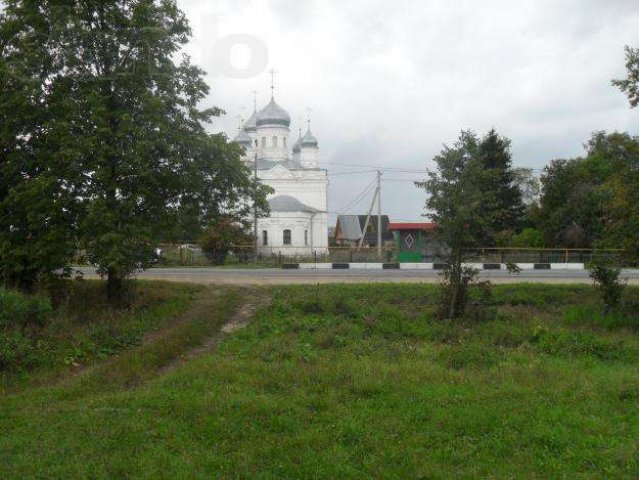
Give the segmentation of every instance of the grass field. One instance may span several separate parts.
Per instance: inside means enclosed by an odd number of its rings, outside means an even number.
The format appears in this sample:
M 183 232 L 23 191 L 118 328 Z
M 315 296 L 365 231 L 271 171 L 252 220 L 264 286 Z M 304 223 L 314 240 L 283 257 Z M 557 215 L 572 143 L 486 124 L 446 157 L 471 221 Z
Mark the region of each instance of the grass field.
M 494 299 L 483 320 L 451 323 L 434 320 L 435 285 L 393 285 L 288 286 L 259 292 L 272 298 L 246 328 L 230 335 L 208 351 L 168 368 L 179 356 L 215 332 L 247 295 L 234 289 L 216 293 L 202 286 L 187 295 L 195 309 L 186 304 L 149 326 L 150 331 L 141 342 L 104 359 L 94 358 L 90 367 L 43 387 L 37 369 L 0 400 L 0 478 L 453 478 L 638 478 L 638 398 L 637 289 L 629 290 L 626 313 L 600 316 L 598 301 L 589 286 L 504 285 L 495 287 Z

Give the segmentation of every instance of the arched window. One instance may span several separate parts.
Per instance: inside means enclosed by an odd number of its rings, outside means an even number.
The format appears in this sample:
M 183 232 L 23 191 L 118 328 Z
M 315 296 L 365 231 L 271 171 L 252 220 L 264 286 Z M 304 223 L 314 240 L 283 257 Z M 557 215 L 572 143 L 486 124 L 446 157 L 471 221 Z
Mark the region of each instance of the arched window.
M 283 147 L 285 147 L 286 149 L 287 145 L 287 141 L 286 137 L 284 138 L 283 139 Z
M 305 230 L 304 233 L 304 245 L 307 246 L 308 244 L 308 230 Z
M 258 140 L 256 139 L 254 140 L 255 146 L 256 147 L 258 147 Z
M 267 230 L 263 230 L 262 233 L 262 242 L 263 246 L 267 246 L 268 244 L 268 232 Z
M 291 235 L 291 230 L 287 229 L 286 229 L 284 230 L 283 231 L 283 244 L 286 245 L 291 245 L 292 238 Z
M 277 147 L 277 138 L 278 137 L 274 136 L 272 138 L 272 147 Z
M 266 143 L 267 143 L 266 137 L 262 137 L 262 147 L 264 148 L 266 147 Z

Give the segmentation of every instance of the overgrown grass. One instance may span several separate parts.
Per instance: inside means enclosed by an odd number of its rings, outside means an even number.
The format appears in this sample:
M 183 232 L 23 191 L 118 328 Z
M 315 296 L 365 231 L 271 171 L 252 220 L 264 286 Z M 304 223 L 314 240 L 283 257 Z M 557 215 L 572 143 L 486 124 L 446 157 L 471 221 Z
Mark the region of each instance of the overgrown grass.
M 79 379 L 52 388 L 32 389 L 0 400 L 0 476 L 7 478 L 42 477 L 153 478 L 638 478 L 637 289 L 629 289 L 626 310 L 615 317 L 603 316 L 596 296 L 588 286 L 505 285 L 496 288 L 491 317 L 482 322 L 450 322 L 435 321 L 434 286 L 393 284 L 274 288 L 272 305 L 261 310 L 248 328 L 233 334 L 215 350 L 160 376 L 156 370 L 164 357 L 149 344 L 125 353 L 128 373 L 138 361 L 139 382 L 123 381 L 129 374 L 114 372 L 112 360 L 94 369 L 90 381 Z M 237 293 L 221 295 L 213 314 L 217 319 L 238 302 Z M 190 343 L 177 342 L 170 351 Z
M 107 305 L 103 285 L 96 281 L 69 281 L 66 285 L 66 293 L 57 309 L 53 310 L 48 299 L 40 297 L 25 297 L 15 292 L 0 290 L 0 303 L 3 308 L 0 319 L 0 389 L 18 385 L 89 365 L 140 344 L 145 333 L 161 325 L 163 321 L 183 311 L 204 287 L 191 285 L 179 285 L 160 282 L 137 282 L 133 288 L 135 301 L 129 309 L 114 309 Z

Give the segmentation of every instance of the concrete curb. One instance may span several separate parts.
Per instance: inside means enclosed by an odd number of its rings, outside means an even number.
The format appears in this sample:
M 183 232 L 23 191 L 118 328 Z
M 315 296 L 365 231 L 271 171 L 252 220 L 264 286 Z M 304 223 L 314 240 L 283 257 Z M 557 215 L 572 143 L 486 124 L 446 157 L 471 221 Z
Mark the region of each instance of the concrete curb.
M 283 269 L 353 269 L 389 269 L 412 270 L 441 270 L 447 267 L 445 263 L 370 263 L 358 262 L 356 263 L 286 263 L 282 265 Z M 517 263 L 516 266 L 523 270 L 580 270 L 584 269 L 584 263 Z M 506 264 L 494 263 L 471 263 L 467 265 L 480 270 L 507 270 Z

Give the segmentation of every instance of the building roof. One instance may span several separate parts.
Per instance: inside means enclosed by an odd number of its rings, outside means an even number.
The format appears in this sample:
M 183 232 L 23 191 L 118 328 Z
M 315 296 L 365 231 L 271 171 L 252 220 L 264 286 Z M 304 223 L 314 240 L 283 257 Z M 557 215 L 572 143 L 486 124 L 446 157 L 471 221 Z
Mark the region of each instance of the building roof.
M 367 215 L 338 215 L 335 234 L 337 240 L 357 241 L 361 238 L 366 222 Z M 371 214 L 364 241 L 369 244 L 377 242 L 377 230 L 378 228 L 377 215 Z M 381 215 L 382 231 L 382 241 L 394 239 L 388 227 L 390 223 L 387 215 Z
M 317 147 L 318 145 L 318 141 L 315 136 L 311 133 L 310 128 L 308 128 L 308 129 L 304 136 L 300 139 L 300 143 L 302 148 L 307 147 Z
M 359 240 L 362 235 L 362 229 L 361 229 L 358 215 L 338 215 L 335 232 L 337 239 L 348 240 Z
M 268 200 L 271 211 L 276 212 L 308 212 L 315 213 L 321 211 L 319 210 L 304 204 L 294 197 L 287 195 L 279 195 Z
M 240 144 L 240 145 L 247 146 L 252 146 L 252 140 L 250 136 L 248 135 L 244 129 L 240 129 L 233 141 Z
M 254 109 L 254 111 L 247 121 L 244 124 L 244 128 L 245 132 L 251 132 L 256 130 L 257 126 L 256 121 L 257 123 L 257 113 Z
M 400 230 L 433 230 L 436 226 L 435 222 L 408 222 L 402 223 L 394 222 L 389 224 L 389 230 L 393 231 Z
M 276 161 L 259 158 L 257 161 L 257 170 L 268 170 L 272 168 L 277 165 L 280 165 L 291 171 L 298 170 L 321 170 L 318 168 L 308 168 L 303 166 L 298 162 L 292 159 L 287 159 L 283 161 Z
M 288 127 L 290 124 L 290 116 L 283 108 L 276 104 L 275 100 L 271 98 L 270 102 L 262 109 L 257 114 L 256 125 L 259 127 L 263 125 L 283 125 Z

